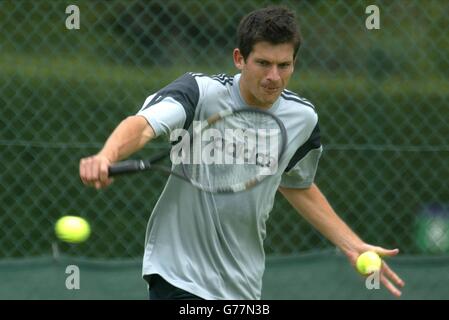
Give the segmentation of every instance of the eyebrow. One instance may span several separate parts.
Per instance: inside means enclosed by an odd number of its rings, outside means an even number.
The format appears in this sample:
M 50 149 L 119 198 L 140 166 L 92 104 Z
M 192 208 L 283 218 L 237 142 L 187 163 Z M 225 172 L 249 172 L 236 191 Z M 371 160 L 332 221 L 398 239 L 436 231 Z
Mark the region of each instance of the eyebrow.
M 267 62 L 271 64 L 273 63 L 273 62 L 263 58 L 255 58 L 255 61 L 258 62 Z M 287 61 L 282 61 L 276 64 L 280 65 L 285 64 L 290 64 L 294 62 L 291 60 L 285 60 Z

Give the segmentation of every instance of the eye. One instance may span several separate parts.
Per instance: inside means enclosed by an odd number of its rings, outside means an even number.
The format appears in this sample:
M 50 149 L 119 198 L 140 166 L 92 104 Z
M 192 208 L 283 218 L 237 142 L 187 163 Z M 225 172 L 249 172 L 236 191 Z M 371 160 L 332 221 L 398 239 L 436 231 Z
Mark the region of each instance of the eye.
M 269 66 L 269 62 L 264 60 L 261 60 L 257 61 L 258 64 L 265 67 L 265 66 Z
M 279 68 L 285 69 L 289 67 L 291 64 L 289 63 L 281 63 L 280 65 L 279 63 Z

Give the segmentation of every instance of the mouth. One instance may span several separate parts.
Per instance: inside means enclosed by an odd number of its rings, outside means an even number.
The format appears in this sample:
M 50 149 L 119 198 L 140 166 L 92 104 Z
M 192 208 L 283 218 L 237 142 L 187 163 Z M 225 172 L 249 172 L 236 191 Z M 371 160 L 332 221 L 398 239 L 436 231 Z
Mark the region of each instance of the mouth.
M 264 90 L 265 91 L 271 94 L 273 94 L 279 91 L 279 87 L 267 86 L 262 86 L 262 87 Z

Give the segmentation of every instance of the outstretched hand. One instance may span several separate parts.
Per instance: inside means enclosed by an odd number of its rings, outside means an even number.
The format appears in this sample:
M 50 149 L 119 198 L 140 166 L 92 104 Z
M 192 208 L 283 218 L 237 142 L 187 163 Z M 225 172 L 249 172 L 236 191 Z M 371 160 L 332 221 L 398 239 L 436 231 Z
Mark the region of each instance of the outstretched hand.
M 387 264 L 383 258 L 380 273 L 380 280 L 387 290 L 389 290 L 395 297 L 400 297 L 402 293 L 399 288 L 404 287 L 405 283 Z M 357 251 L 359 252 L 353 252 L 348 254 L 348 257 L 352 265 L 355 266 L 356 265 L 356 261 L 359 255 L 360 254 L 366 251 L 373 251 L 377 253 L 381 258 L 386 257 L 391 257 L 395 256 L 399 253 L 399 249 L 387 249 L 380 247 L 366 244 Z

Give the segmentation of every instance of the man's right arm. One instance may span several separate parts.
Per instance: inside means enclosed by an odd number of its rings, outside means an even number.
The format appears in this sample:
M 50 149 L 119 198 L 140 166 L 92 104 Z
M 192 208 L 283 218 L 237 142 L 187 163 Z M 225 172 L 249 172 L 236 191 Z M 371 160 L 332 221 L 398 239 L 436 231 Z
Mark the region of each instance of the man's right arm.
M 130 116 L 121 122 L 110 135 L 101 151 L 97 154 L 80 160 L 80 177 L 85 185 L 92 186 L 98 189 L 105 187 L 112 183 L 112 179 L 108 178 L 108 169 L 111 164 L 125 158 L 139 150 L 149 141 L 155 137 L 155 132 L 144 117 L 140 116 Z

